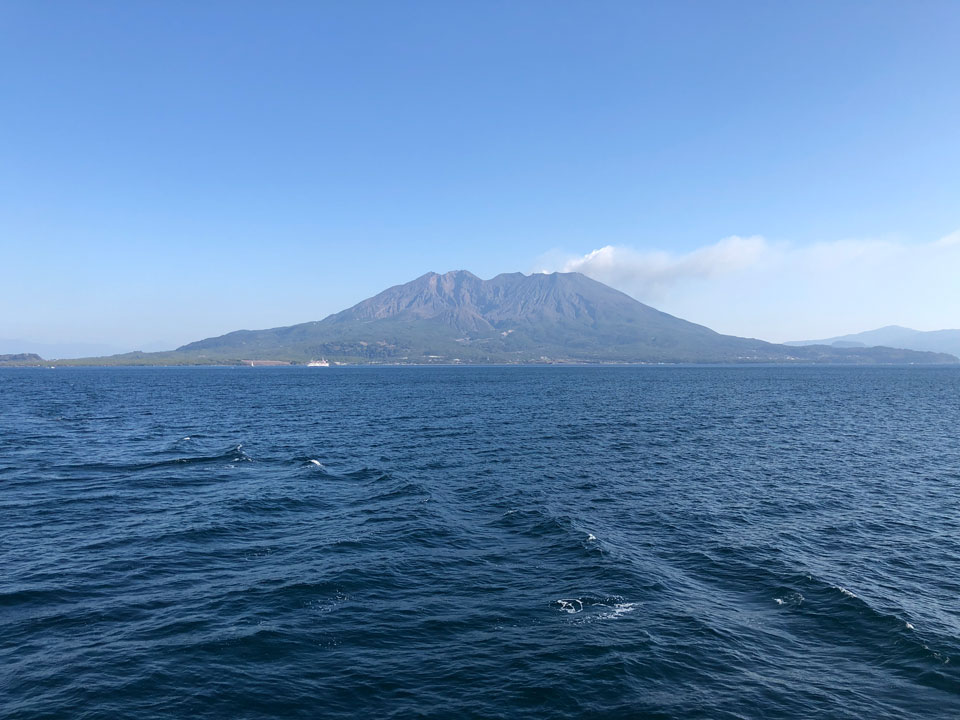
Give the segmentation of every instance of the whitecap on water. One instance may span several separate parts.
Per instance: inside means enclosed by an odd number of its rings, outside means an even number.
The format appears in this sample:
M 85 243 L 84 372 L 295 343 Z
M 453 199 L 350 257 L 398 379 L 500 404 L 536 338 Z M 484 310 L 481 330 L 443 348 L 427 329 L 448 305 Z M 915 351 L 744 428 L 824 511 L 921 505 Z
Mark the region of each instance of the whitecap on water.
M 844 595 L 848 597 L 856 599 L 858 596 L 844 587 L 838 585 L 833 587 L 838 590 Z
M 315 459 L 310 459 L 309 462 L 311 464 L 318 467 L 324 467 L 322 463 Z

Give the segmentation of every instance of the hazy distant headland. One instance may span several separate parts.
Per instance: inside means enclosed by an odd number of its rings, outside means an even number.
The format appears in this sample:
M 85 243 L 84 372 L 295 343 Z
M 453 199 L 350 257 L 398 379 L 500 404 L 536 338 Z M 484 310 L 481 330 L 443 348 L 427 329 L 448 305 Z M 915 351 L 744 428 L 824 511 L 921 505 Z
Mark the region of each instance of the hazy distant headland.
M 390 288 L 350 308 L 319 321 L 256 331 L 241 330 L 187 344 L 170 352 L 136 352 L 110 356 L 56 361 L 58 365 L 173 365 L 304 364 L 322 357 L 334 364 L 460 364 L 651 363 L 751 363 L 946 364 L 960 362 L 953 354 L 897 348 L 820 344 L 790 346 L 721 334 L 653 308 L 580 273 L 502 274 L 486 281 L 464 270 L 439 274 L 430 272 L 410 282 Z M 2 364 L 36 365 L 45 363 L 38 355 L 0 356 Z
M 960 329 L 947 329 L 932 331 L 920 331 L 900 326 L 892 325 L 873 330 L 821 340 L 797 341 L 785 343 L 792 346 L 827 345 L 840 348 L 857 348 L 881 346 L 904 349 L 945 353 L 960 357 Z
M 40 364 L 44 362 L 42 357 L 35 353 L 15 353 L 13 354 L 0 354 L 0 365 L 5 364 L 24 364 L 28 365 L 33 364 Z

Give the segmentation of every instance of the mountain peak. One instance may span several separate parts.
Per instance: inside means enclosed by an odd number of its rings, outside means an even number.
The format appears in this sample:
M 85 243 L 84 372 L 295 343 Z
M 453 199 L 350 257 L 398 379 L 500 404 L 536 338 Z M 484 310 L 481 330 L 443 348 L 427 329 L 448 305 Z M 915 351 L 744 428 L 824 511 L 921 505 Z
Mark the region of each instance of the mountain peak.
M 459 269 L 457 270 L 450 270 L 443 273 L 439 273 L 432 271 L 425 274 L 416 280 L 427 278 L 444 278 L 448 279 L 467 278 L 477 280 L 481 279 L 467 270 Z

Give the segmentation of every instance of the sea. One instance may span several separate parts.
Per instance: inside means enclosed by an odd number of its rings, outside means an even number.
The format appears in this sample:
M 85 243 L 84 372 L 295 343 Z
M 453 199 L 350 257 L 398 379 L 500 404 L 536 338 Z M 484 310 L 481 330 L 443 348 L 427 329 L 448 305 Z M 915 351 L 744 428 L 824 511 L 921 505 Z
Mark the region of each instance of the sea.
M 711 718 L 960 718 L 960 367 L 641 366 L 631 367 L 127 368 L 9 368 L 0 370 L 0 714 L 5 720 L 51 718 Z

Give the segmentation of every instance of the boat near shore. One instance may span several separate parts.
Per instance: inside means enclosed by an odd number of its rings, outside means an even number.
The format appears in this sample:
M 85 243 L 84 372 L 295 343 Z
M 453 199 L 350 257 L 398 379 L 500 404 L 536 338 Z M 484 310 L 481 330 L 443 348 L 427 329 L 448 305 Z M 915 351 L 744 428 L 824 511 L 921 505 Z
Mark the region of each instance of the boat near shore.
M 325 359 L 321 358 L 320 360 L 313 360 L 307 363 L 307 367 L 329 367 L 330 363 Z

